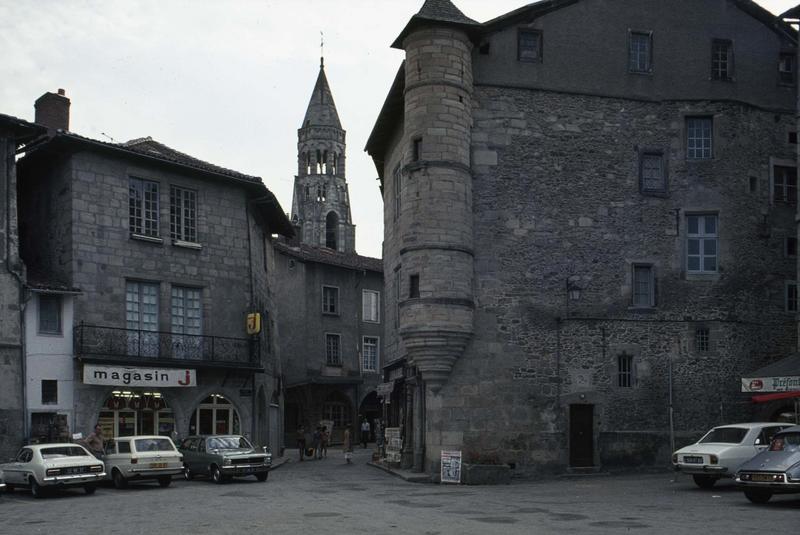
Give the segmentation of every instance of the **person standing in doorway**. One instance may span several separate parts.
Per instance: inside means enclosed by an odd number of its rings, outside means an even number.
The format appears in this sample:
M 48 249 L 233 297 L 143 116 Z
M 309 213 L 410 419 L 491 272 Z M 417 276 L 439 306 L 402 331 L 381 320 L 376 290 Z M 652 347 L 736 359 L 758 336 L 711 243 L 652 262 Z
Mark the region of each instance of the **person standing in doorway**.
M 321 431 L 320 438 L 320 458 L 327 458 L 327 451 L 330 435 L 327 429 L 327 426 L 323 426 Z
M 345 429 L 343 439 L 343 449 L 345 460 L 347 464 L 351 464 L 352 451 L 352 447 L 350 430 L 348 425 Z
M 301 423 L 296 430 L 296 442 L 299 452 L 299 461 L 302 462 L 305 454 L 306 443 L 305 434 L 305 428 Z
M 102 428 L 98 422 L 94 428 L 93 432 L 87 436 L 85 442 L 92 454 L 99 458 L 104 454 L 104 440 Z
M 369 440 L 370 428 L 370 423 L 365 417 L 361 425 L 361 441 L 364 449 L 366 448 Z

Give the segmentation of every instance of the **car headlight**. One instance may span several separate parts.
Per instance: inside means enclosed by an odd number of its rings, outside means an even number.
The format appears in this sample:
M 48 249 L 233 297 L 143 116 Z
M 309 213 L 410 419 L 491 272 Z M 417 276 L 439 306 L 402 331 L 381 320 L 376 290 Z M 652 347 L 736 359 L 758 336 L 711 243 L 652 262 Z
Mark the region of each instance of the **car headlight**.
M 103 466 L 101 465 L 94 465 L 90 467 L 90 471 L 93 472 L 102 472 L 103 470 Z
M 50 477 L 59 475 L 61 471 L 60 469 L 56 468 L 46 469 L 46 476 Z
M 709 456 L 710 464 L 718 464 L 719 460 L 718 456 L 713 454 Z
M 223 465 L 231 465 L 232 463 L 231 459 L 230 458 L 226 458 L 224 459 L 223 460 Z

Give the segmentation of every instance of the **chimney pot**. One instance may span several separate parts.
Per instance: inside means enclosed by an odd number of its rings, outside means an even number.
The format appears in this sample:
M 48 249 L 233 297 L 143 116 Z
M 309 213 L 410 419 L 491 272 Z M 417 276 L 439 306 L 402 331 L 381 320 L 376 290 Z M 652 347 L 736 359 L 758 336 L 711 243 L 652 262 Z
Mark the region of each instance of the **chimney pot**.
M 69 117 L 70 99 L 65 96 L 65 90 L 60 88 L 57 93 L 47 92 L 36 100 L 34 105 L 35 109 L 35 122 L 51 129 L 69 131 Z

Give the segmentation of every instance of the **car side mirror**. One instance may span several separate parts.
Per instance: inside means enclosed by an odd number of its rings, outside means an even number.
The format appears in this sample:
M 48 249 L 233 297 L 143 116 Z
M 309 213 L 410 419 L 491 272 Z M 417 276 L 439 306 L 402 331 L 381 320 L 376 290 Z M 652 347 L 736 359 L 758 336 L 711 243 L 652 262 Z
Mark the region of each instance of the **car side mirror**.
M 219 454 L 219 449 L 215 448 L 210 451 L 214 454 Z

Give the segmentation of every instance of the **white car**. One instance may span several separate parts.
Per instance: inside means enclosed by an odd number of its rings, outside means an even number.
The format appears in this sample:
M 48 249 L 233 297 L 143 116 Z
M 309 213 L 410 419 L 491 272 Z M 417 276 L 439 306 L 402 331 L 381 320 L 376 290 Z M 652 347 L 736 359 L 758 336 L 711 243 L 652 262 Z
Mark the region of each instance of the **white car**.
M 183 473 L 183 455 L 178 451 L 170 438 L 163 436 L 131 436 L 127 437 L 119 437 L 107 445 L 104 459 L 108 478 L 112 480 L 116 488 L 121 489 L 127 487 L 129 480 L 157 480 L 161 487 L 166 487 L 170 485 L 173 475 L 179 475 Z
M 83 487 L 87 494 L 93 494 L 98 483 L 106 476 L 104 464 L 81 445 L 70 443 L 46 444 L 24 446 L 12 462 L 0 465 L 7 490 L 12 491 L 17 487 L 29 488 L 36 499 L 42 497 L 48 489 L 60 487 Z
M 720 478 L 733 478 L 738 468 L 743 464 L 768 447 L 774 434 L 790 425 L 772 422 L 734 424 L 714 427 L 697 442 L 676 451 L 672 456 L 672 462 L 675 470 L 692 475 L 695 483 L 702 488 L 712 488 Z

